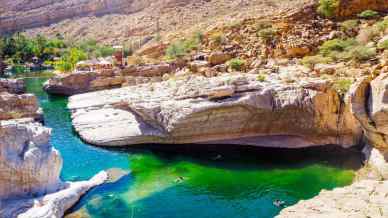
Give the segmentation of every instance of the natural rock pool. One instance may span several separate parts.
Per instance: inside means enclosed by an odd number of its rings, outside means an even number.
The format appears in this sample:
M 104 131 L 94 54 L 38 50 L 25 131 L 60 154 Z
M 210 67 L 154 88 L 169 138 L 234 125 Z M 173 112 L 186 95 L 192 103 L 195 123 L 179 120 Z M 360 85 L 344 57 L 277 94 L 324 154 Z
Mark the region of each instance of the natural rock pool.
M 131 148 L 119 150 L 110 150 L 96 147 L 83 143 L 72 130 L 70 115 L 66 108 L 67 97 L 49 96 L 42 91 L 42 84 L 48 77 L 30 77 L 25 79 L 27 84 L 27 91 L 36 94 L 44 111 L 45 124 L 53 129 L 51 142 L 62 154 L 64 161 L 64 166 L 62 172 L 62 178 L 66 180 L 76 180 L 87 179 L 102 169 L 119 168 L 132 172 L 129 176 L 125 176 L 115 183 L 109 183 L 94 189 L 81 199 L 73 210 L 78 212 L 82 217 L 105 218 L 122 218 L 127 217 L 158 218 L 224 217 L 222 218 L 250 217 L 269 218 L 277 215 L 281 209 L 272 203 L 277 199 L 284 200 L 288 206 L 295 203 L 299 200 L 311 198 L 322 190 L 350 184 L 353 179 L 355 170 L 360 167 L 360 153 L 356 150 L 343 150 L 332 148 L 326 148 L 295 150 L 264 149 L 243 147 L 238 148 L 224 145 L 210 146 L 201 146 L 194 151 L 190 145 L 184 146 L 170 146 L 165 150 L 155 149 L 155 144 L 151 150 L 141 148 Z

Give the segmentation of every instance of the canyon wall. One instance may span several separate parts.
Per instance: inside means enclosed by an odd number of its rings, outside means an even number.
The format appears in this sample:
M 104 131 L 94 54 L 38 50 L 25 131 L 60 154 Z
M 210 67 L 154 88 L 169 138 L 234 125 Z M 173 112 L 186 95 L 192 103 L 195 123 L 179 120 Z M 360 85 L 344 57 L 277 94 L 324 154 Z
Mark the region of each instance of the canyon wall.
M 86 16 L 99 16 L 111 13 L 132 13 L 142 9 L 150 5 L 153 1 L 145 0 L 64 0 L 66 1 L 58 0 L 40 0 L 36 1 L 18 0 L 17 1 L 11 0 L 0 0 L 0 34 L 3 33 L 26 29 L 46 25 L 66 19 L 70 18 Z
M 342 17 L 346 17 L 354 15 L 368 9 L 373 10 L 385 12 L 388 10 L 388 1 L 384 0 L 340 0 L 339 3 L 339 8 L 337 11 L 337 16 Z

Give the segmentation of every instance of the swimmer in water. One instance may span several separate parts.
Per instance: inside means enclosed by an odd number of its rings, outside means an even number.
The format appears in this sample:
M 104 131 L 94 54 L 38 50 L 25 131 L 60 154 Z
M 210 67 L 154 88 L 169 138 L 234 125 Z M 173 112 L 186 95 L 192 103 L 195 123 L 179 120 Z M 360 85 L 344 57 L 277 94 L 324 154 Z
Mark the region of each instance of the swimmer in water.
M 285 206 L 285 201 L 282 201 L 278 199 L 277 199 L 272 203 L 277 207 L 281 207 Z
M 176 183 L 181 182 L 184 180 L 184 177 L 180 176 L 175 180 Z

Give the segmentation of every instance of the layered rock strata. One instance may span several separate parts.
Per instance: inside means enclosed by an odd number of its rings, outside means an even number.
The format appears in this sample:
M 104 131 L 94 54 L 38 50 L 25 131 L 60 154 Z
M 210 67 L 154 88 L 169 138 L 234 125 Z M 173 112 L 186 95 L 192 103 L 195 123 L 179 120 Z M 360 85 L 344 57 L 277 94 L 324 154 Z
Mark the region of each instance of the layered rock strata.
M 0 92 L 0 120 L 4 120 L 24 118 L 32 118 L 37 121 L 43 121 L 43 116 L 42 111 L 38 104 L 37 98 L 31 94 L 23 94 L 19 95 L 6 92 Z
M 373 79 L 370 77 L 364 77 L 352 86 L 349 92 L 350 104 L 351 110 L 353 114 L 360 123 L 364 131 L 364 133 L 370 144 L 379 149 L 388 149 L 388 137 L 387 116 L 388 104 L 386 100 L 388 95 L 387 89 L 388 79 L 388 74 L 384 73 Z
M 46 0 L 33 1 L 17 0 L 18 1 L 10 0 L 4 0 L 1 5 L 1 9 L 0 26 L 0 34 L 17 30 L 29 28 L 46 25 L 63 20 L 68 18 L 88 16 L 99 16 L 111 13 L 132 13 L 143 9 L 151 4 L 151 1 L 143 0 L 116 0 L 112 1 L 102 0 L 72 0 L 60 1 L 56 0 L 52 1 Z
M 15 94 L 19 94 L 24 93 L 26 89 L 25 86 L 24 80 L 20 79 L 10 79 L 0 78 L 0 92 L 4 92 L 4 91 Z
M 373 147 L 368 145 L 364 147 L 364 151 L 366 158 L 366 175 L 362 175 L 362 180 L 350 186 L 335 189 L 331 191 L 323 191 L 318 195 L 312 199 L 301 201 L 296 204 L 281 211 L 279 218 L 283 218 L 314 217 L 318 218 L 323 217 L 388 217 L 388 208 L 386 203 L 388 200 L 388 162 L 388 132 L 386 126 L 386 122 L 387 116 L 386 112 L 387 108 L 386 97 L 387 90 L 388 74 L 383 73 L 374 79 L 366 76 L 361 78 L 353 85 L 348 93 L 347 99 L 352 113 L 362 126 L 364 134 L 367 140 Z
M 306 78 L 305 82 L 293 84 L 285 84 L 273 78 L 268 78 L 266 83 L 258 81 L 256 75 L 235 75 L 225 75 L 212 78 L 193 76 L 180 80 L 171 80 L 163 82 L 83 94 L 70 97 L 68 108 L 72 111 L 73 126 L 83 140 L 92 144 L 106 146 L 119 146 L 148 143 L 219 143 L 242 144 L 259 146 L 296 148 L 332 144 L 341 145 L 347 147 L 358 144 L 361 136 L 359 125 L 351 114 L 349 109 L 341 103 L 339 95 L 324 81 L 314 81 Z

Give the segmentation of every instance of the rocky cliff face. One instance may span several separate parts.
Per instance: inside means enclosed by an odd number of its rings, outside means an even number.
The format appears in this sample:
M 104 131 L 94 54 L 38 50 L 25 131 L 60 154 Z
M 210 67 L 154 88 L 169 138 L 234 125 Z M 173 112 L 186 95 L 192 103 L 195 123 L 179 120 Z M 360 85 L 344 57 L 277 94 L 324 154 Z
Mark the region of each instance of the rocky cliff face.
M 52 1 L 48 0 L 28 1 L 24 0 L 19 0 L 15 1 L 11 0 L 2 0 L 0 10 L 2 16 L 0 18 L 0 33 L 12 32 L 16 30 L 21 30 L 34 27 L 48 25 L 52 23 L 60 21 L 64 19 L 85 16 L 99 16 L 111 13 L 132 13 L 142 9 L 145 7 L 150 5 L 152 1 L 142 0 L 101 0 L 68 0 L 64 1 L 56 0 Z
M 383 73 L 375 79 L 368 77 L 361 78 L 357 83 L 355 83 L 352 87 L 349 93 L 350 95 L 351 109 L 353 114 L 363 127 L 364 133 L 370 144 L 381 149 L 388 149 L 388 143 L 387 136 L 388 138 L 387 119 L 387 108 L 388 106 L 386 100 L 387 92 L 388 74 Z
M 75 72 L 68 74 L 57 75 L 46 82 L 43 87 L 46 92 L 54 94 L 67 95 L 71 95 L 94 91 L 115 88 L 128 85 L 133 85 L 151 82 L 161 81 L 164 74 L 168 74 L 174 71 L 177 67 L 172 63 L 159 63 L 161 64 L 138 65 L 130 66 L 122 70 L 104 70 L 97 72 Z
M 108 177 L 107 172 L 102 172 L 88 181 L 67 183 L 60 180 L 60 174 L 62 166 L 62 159 L 58 151 L 52 147 L 49 141 L 51 130 L 32 120 L 34 119 L 24 119 L 0 121 L 0 217 L 14 218 L 18 217 L 35 218 L 61 218 L 65 212 L 76 203 L 83 194 L 93 187 L 102 184 Z
M 30 117 L 37 121 L 42 121 L 43 117 L 41 109 L 39 107 L 37 99 L 34 95 L 30 94 L 23 94 L 19 95 L 6 92 L 0 92 L 0 120 L 17 119 Z
M 358 144 L 361 135 L 359 126 L 350 113 L 349 109 L 343 106 L 337 93 L 331 89 L 324 81 L 306 81 L 302 83 L 289 85 L 280 82 L 273 78 L 267 80 L 272 82 L 260 82 L 255 75 L 228 75 L 211 78 L 193 76 L 183 80 L 170 80 L 165 82 L 135 86 L 113 90 L 78 95 L 70 97 L 69 107 L 72 111 L 73 124 L 76 130 L 84 140 L 92 144 L 108 146 L 126 145 L 148 143 L 224 143 L 262 146 L 295 148 L 331 144 L 337 144 L 346 147 Z
M 284 1 L 272 0 L 265 1 L 259 0 L 242 1 L 228 0 L 158 0 L 154 1 L 148 0 L 65 0 L 40 0 L 36 1 L 18 0 L 0 0 L 0 34 L 5 32 L 24 31 L 31 35 L 42 34 L 48 36 L 54 36 L 58 33 L 72 40 L 82 40 L 86 38 L 96 39 L 110 44 L 137 41 L 156 34 L 156 23 L 159 19 L 161 35 L 177 32 L 184 32 L 189 29 L 203 29 L 207 26 L 228 22 L 245 17 L 249 17 L 253 14 L 270 14 L 288 7 L 300 6 L 305 0 Z
M 36 123 L 31 123 L 31 119 L 23 122 L 12 120 L 10 121 L 2 121 L 0 124 L 0 185 L 0 200 L 11 197 L 30 196 L 41 195 L 45 193 L 56 191 L 60 181 L 59 176 L 62 165 L 62 160 L 57 150 L 52 147 L 49 142 L 50 134 L 50 129 L 44 127 L 40 124 Z
M 0 78 L 0 92 L 7 92 L 15 94 L 20 94 L 25 92 L 25 84 L 23 80 L 21 79 L 8 79 Z M 1 66 L 1 62 L 0 64 Z
M 88 181 L 69 183 L 60 181 L 60 174 L 62 166 L 62 159 L 58 151 L 49 143 L 51 130 L 36 122 L 37 120 L 42 121 L 42 115 L 35 96 L 30 94 L 11 94 L 3 90 L 0 94 L 0 217 L 13 218 L 19 217 L 34 218 L 58 218 L 62 217 L 66 210 L 73 206 L 86 191 L 95 186 L 103 183 L 107 178 L 107 173 L 102 172 Z M 15 81 L 9 80 L 0 80 L 0 85 L 6 84 L 6 88 L 12 88 Z
M 339 3 L 339 7 L 337 11 L 337 16 L 342 17 L 346 17 L 354 15 L 368 9 L 370 10 L 383 11 L 383 12 L 388 10 L 388 1 L 382 0 L 340 0 Z

